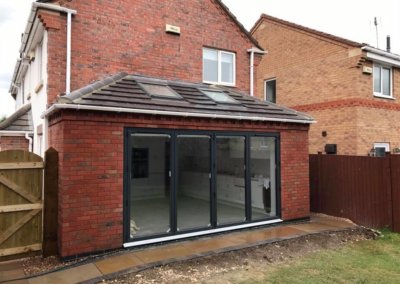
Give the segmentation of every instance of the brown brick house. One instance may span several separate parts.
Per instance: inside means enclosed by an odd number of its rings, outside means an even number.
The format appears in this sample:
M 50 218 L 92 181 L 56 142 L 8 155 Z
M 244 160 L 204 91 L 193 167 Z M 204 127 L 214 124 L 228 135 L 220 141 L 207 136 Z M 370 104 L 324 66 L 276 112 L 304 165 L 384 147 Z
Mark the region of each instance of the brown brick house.
M 11 91 L 18 98 L 28 93 L 32 104 L 34 129 L 43 128 L 40 138 L 47 147 L 54 147 L 60 154 L 59 171 L 59 250 L 62 257 L 115 248 L 137 246 L 309 217 L 308 146 L 308 128 L 313 119 L 304 114 L 251 97 L 251 61 L 257 66 L 263 52 L 257 43 L 219 0 L 167 1 L 73 1 L 41 1 L 34 3 L 21 48 L 23 57 L 17 64 Z M 28 68 L 45 71 L 32 77 L 33 87 L 23 89 Z
M 265 91 L 261 98 L 266 98 L 310 114 L 316 119 L 317 123 L 310 128 L 310 153 L 325 152 L 325 144 L 337 144 L 337 154 L 356 155 L 368 155 L 373 148 L 385 148 L 385 151 L 395 152 L 400 146 L 400 104 L 398 100 L 400 93 L 400 56 L 362 44 L 334 36 L 266 15 L 262 15 L 250 32 L 269 53 L 263 58 L 257 70 L 257 88 Z

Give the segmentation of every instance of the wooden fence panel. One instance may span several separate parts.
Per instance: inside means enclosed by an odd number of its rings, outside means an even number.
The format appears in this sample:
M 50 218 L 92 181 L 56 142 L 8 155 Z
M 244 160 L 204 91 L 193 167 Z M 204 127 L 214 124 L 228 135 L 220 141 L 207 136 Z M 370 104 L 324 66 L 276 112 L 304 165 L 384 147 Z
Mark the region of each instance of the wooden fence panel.
M 0 152 L 0 258 L 22 253 L 41 250 L 42 236 L 42 190 L 43 168 L 43 159 L 35 154 L 19 150 L 12 150 Z
M 381 158 L 357 156 L 317 155 L 310 155 L 310 165 L 311 211 L 323 213 L 335 216 L 348 218 L 357 223 L 365 226 L 377 228 L 386 227 L 392 227 L 393 222 L 392 213 L 392 195 L 391 166 L 390 157 Z

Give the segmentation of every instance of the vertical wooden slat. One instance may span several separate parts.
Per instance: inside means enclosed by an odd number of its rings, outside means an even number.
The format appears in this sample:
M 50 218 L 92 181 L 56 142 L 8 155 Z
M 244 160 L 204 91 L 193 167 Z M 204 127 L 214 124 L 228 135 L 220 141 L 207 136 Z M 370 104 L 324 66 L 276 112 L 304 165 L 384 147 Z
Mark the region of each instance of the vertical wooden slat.
M 393 223 L 392 228 L 393 226 L 393 231 L 396 232 L 400 233 L 400 155 L 392 155 L 391 158 L 391 173 L 392 195 L 392 205 Z
M 43 256 L 45 257 L 59 254 L 58 253 L 57 237 L 58 215 L 58 153 L 55 149 L 51 148 L 46 151 L 45 156 L 45 168 L 44 191 L 44 213 L 43 242 Z

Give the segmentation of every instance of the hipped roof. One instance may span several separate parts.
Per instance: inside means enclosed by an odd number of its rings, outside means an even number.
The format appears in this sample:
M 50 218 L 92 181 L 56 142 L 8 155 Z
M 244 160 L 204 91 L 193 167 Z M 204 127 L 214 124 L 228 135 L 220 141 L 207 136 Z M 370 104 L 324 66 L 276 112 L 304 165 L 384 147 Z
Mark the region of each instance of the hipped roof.
M 101 110 L 107 110 L 118 109 L 119 112 L 150 111 L 160 114 L 167 113 L 173 113 L 180 116 L 191 116 L 236 119 L 302 123 L 308 124 L 314 122 L 313 118 L 303 113 L 298 112 L 294 110 L 255 98 L 241 92 L 234 88 L 191 83 L 179 81 L 172 81 L 123 73 L 120 73 L 97 82 L 75 91 L 67 95 L 60 96 L 56 105 L 60 108 L 66 104 L 69 108 L 84 109 L 85 106 L 100 107 Z M 161 94 L 156 96 L 148 94 L 142 84 L 148 84 L 166 86 L 171 89 L 180 97 L 178 98 L 165 97 Z M 203 92 L 205 90 L 220 92 L 236 101 L 234 103 L 218 102 L 212 99 Z

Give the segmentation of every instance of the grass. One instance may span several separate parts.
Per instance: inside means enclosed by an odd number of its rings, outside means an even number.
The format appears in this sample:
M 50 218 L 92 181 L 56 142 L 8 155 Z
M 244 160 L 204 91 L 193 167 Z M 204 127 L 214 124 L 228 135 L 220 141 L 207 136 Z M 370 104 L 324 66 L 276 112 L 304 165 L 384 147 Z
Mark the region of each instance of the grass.
M 328 250 L 312 254 L 300 260 L 293 263 L 269 269 L 265 273 L 263 280 L 249 280 L 242 283 L 400 283 L 400 234 L 392 233 L 388 231 L 383 231 L 383 236 L 374 241 L 365 241 L 348 246 L 338 250 Z

